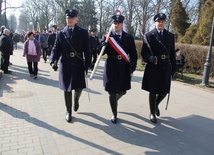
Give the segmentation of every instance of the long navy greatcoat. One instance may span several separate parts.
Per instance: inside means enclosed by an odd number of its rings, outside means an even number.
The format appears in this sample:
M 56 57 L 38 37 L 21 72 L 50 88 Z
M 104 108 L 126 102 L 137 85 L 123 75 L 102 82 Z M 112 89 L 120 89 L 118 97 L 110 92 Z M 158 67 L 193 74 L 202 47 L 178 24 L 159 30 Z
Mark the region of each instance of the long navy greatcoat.
M 131 70 L 134 71 L 136 67 L 137 57 L 137 53 L 135 44 L 133 36 L 123 31 L 122 34 L 122 36 L 120 40 L 116 40 L 121 46 L 128 55 L 130 59 L 130 63 L 128 63 L 123 59 L 119 60 L 114 57 L 117 57 L 119 55 L 113 48 L 110 44 L 107 44 L 105 51 L 105 52 L 108 56 L 107 60 L 106 61 L 106 72 L 105 70 L 106 76 L 106 82 L 104 79 L 104 82 L 105 90 L 110 93 L 119 93 L 130 89 L 131 87 L 131 76 L 129 71 Z M 114 38 L 116 38 L 115 37 L 112 33 L 110 36 Z
M 149 62 L 149 57 L 152 55 L 144 38 L 141 54 L 143 59 L 147 63 L 144 74 L 142 84 L 142 89 L 143 89 L 150 92 L 154 94 L 165 94 L 169 93 L 171 80 L 171 76 L 176 70 L 175 52 L 175 48 L 174 35 L 165 29 L 164 28 L 163 35 L 163 42 L 162 40 L 163 45 L 159 42 L 160 40 L 158 33 L 158 32 L 156 28 L 145 34 L 145 36 L 150 46 L 153 53 L 158 59 L 158 63 L 155 65 Z M 161 55 L 166 55 L 170 58 L 162 59 L 160 58 Z
M 69 92 L 74 89 L 82 89 L 86 87 L 85 80 L 85 72 L 84 74 L 85 69 L 89 67 L 91 59 L 89 58 L 91 57 L 89 47 L 89 36 L 87 30 L 84 29 L 76 25 L 75 24 L 75 29 L 74 27 L 72 38 L 70 35 L 68 26 L 67 26 L 62 30 L 57 32 L 56 39 L 51 55 L 51 62 L 58 61 L 59 59 L 59 77 L 60 89 L 64 90 Z M 71 57 L 70 54 L 72 52 L 76 53 L 74 57 Z M 70 43 L 76 51 L 72 50 L 71 46 L 68 44 Z

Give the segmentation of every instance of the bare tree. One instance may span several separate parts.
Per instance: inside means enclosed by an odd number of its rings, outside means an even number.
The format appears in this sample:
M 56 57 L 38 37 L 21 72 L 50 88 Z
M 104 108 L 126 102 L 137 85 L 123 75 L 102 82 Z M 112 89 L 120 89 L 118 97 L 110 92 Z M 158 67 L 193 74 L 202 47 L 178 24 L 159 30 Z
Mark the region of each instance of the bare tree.
M 15 15 L 13 14 L 11 14 L 8 21 L 8 25 L 10 29 L 11 30 L 15 31 L 17 27 L 17 20 Z
M 36 25 L 38 21 L 39 22 L 41 27 L 44 28 L 48 28 L 51 21 L 52 21 L 56 14 L 56 6 L 54 0 L 48 0 L 32 1 L 28 1 L 26 0 L 24 4 L 24 5 L 23 11 L 26 12 L 31 23 L 32 22 L 35 28 Z
M 189 18 L 189 22 L 193 24 L 194 24 L 198 21 L 199 15 L 199 1 L 189 0 L 187 2 L 187 0 L 183 2 L 183 4 L 189 17 L 192 17 L 190 18 Z
M 138 16 L 138 18 L 140 30 L 143 34 L 148 31 L 149 31 L 148 27 L 149 29 L 151 22 L 150 24 L 150 19 L 153 15 L 153 5 L 150 4 L 152 4 L 152 0 L 139 0 L 138 3 L 139 4 L 136 6 L 139 6 L 135 8 L 136 13 Z
M 133 26 L 137 23 L 133 22 L 136 17 L 136 14 L 134 13 L 134 9 L 136 6 L 136 0 L 121 0 L 119 1 L 122 7 L 123 13 L 123 14 L 125 17 L 126 29 L 128 33 L 133 34 L 134 34 L 134 30 Z
M 0 24 L 3 24 L 1 23 L 2 21 L 2 8 L 3 0 L 0 0 L 0 22 L 1 20 Z
M 79 14 L 79 18 L 78 22 L 80 26 L 86 28 L 84 29 L 96 28 L 97 21 L 95 8 L 94 1 L 92 0 L 81 0 L 78 6 Z
M 40 19 L 41 23 L 42 22 L 42 26 L 44 26 L 43 24 L 45 24 L 45 28 L 46 27 L 48 30 L 50 22 L 52 21 L 56 14 L 56 6 L 54 0 L 41 0 L 38 2 L 33 1 L 34 5 L 38 6 L 37 7 L 38 12 L 41 18 Z
M 6 10 L 11 9 L 17 9 L 23 7 L 21 6 L 11 6 L 13 7 L 9 6 L 10 7 L 6 6 L 6 0 L 0 0 L 0 25 L 3 24 L 5 24 L 5 26 L 9 26 L 7 24 L 6 14 Z M 4 9 L 2 9 L 2 5 L 4 4 Z M 4 14 L 1 13 L 4 12 Z M 4 16 L 4 20 L 3 18 Z
M 35 17 L 39 16 L 39 11 L 35 3 L 31 1 L 27 1 L 24 3 L 24 7 L 22 13 L 23 13 L 28 16 L 26 17 L 28 18 L 27 21 L 28 21 L 27 26 L 28 24 L 27 28 L 28 28 L 27 30 L 33 29 L 31 28 L 33 27 L 29 28 L 29 23 L 32 23 L 33 24 L 37 22 L 36 20 L 37 18 Z M 24 17 L 23 15 L 22 17 Z
M 103 1 L 105 0 L 96 0 L 96 4 L 98 7 L 97 6 L 98 10 L 97 8 L 98 14 L 97 18 L 98 17 L 99 28 L 100 36 L 98 37 L 101 37 L 102 27 L 101 23 L 102 21 L 103 13 L 104 7 L 103 9 L 104 6 Z
M 114 0 L 115 1 L 103 0 L 96 0 L 95 2 L 97 3 L 95 3 L 97 6 L 97 15 L 98 21 L 99 33 L 99 37 L 101 38 L 103 33 L 106 33 L 108 28 L 110 27 L 111 23 L 111 16 L 115 14 L 116 9 L 120 8 L 119 7 L 118 2 Z
M 22 32 L 22 30 L 26 31 L 30 30 L 29 27 L 30 19 L 27 11 L 23 10 L 20 15 L 19 17 L 19 21 L 18 30 L 20 32 Z
M 161 9 L 162 6 L 161 5 L 163 1 L 164 0 L 156 0 L 156 5 L 154 5 L 155 7 L 154 6 L 155 10 L 154 9 L 156 15 L 158 13 L 162 10 Z
M 77 8 L 78 4 L 78 0 L 54 0 L 56 7 L 56 19 L 54 19 L 55 23 L 62 27 L 64 27 L 66 23 L 65 18 L 65 11 L 66 9 L 70 9 L 74 8 L 77 9 L 78 7 Z
M 84 27 L 92 26 L 98 28 L 99 36 L 100 38 L 104 32 L 106 33 L 111 24 L 111 16 L 114 15 L 116 10 L 119 9 L 125 17 L 125 20 L 127 31 L 132 34 L 136 36 L 139 25 L 142 33 L 144 33 L 150 30 L 153 26 L 153 18 L 155 14 L 162 12 L 166 14 L 167 18 L 166 29 L 170 28 L 171 11 L 174 4 L 176 0 L 94 0 L 96 9 L 95 12 L 86 10 L 88 4 L 90 4 L 90 8 L 94 8 L 89 1 L 83 0 L 35 0 L 33 1 L 25 0 L 25 11 L 28 15 L 29 20 L 35 24 L 39 21 L 41 27 L 47 27 L 52 23 L 62 26 L 66 25 L 65 20 L 65 10 L 69 8 L 74 8 L 80 11 L 79 15 L 83 14 L 80 19 L 79 22 L 83 24 Z M 191 17 L 189 23 L 196 23 L 198 19 L 200 7 L 203 5 L 206 0 L 182 0 L 182 3 L 186 10 L 187 14 Z M 2 2 L 4 0 L 0 0 L 0 5 Z M 93 17 L 94 14 L 97 17 Z M 97 18 L 99 20 L 94 20 Z M 1 10 L 1 4 L 0 8 Z

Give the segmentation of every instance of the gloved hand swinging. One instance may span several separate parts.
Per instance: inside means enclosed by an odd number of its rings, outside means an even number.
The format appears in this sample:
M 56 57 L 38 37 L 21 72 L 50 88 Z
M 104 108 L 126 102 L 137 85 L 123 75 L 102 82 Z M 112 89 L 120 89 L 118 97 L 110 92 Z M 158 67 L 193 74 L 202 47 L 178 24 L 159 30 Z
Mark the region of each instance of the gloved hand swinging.
M 53 61 L 55 62 L 51 62 L 50 64 L 55 72 L 56 71 L 57 71 L 58 68 L 57 61 Z
M 149 61 L 155 65 L 157 64 L 158 60 L 156 56 L 150 56 L 149 59 Z

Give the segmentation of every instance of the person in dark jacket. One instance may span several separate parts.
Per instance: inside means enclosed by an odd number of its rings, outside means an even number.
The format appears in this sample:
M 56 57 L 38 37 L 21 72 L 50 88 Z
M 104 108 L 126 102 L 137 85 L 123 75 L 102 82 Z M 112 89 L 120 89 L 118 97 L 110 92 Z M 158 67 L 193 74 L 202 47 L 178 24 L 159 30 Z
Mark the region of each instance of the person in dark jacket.
M 3 62 L 3 59 L 1 49 L 0 51 L 0 69 L 2 69 L 3 65 L 2 67 L 3 63 L 2 65 Z M 3 24 L 0 28 L 0 38 L 3 34 L 3 30 L 6 28 Z
M 71 109 L 72 105 L 72 90 L 74 90 L 74 111 L 76 112 L 79 107 L 79 99 L 81 95 L 83 88 L 86 88 L 85 77 L 85 73 L 87 74 L 88 69 L 90 66 L 91 57 L 89 47 L 89 36 L 88 31 L 82 28 L 77 25 L 78 17 L 77 18 L 78 12 L 74 9 L 68 9 L 65 11 L 66 17 L 66 21 L 67 25 L 61 30 L 57 32 L 56 39 L 54 46 L 51 53 L 51 66 L 53 63 L 53 69 L 56 70 L 57 68 L 57 63 L 59 60 L 59 77 L 60 89 L 64 90 L 64 95 L 65 103 L 67 110 L 66 116 L 65 118 L 67 122 L 72 122 L 72 116 L 71 118 L 72 111 Z
M 97 60 L 98 48 L 100 44 L 99 39 L 96 35 L 96 29 L 91 29 L 90 32 L 89 42 L 92 56 L 93 61 L 92 59 L 90 70 L 91 69 L 92 71 L 94 67 L 94 63 L 95 64 Z
M 117 116 L 118 100 L 124 95 L 125 95 L 127 90 L 131 89 L 131 74 L 135 71 L 136 67 L 137 59 L 137 53 L 135 44 L 133 36 L 132 36 L 124 31 L 123 30 L 123 24 L 124 16 L 120 15 L 116 15 L 112 16 L 112 22 L 113 30 L 110 35 L 110 39 L 108 41 L 107 45 L 106 45 L 103 39 L 102 44 L 107 47 L 106 48 L 104 53 L 106 53 L 108 57 L 107 57 L 105 65 L 104 76 L 104 83 L 105 89 L 109 94 L 109 100 L 111 108 L 112 113 L 111 122 L 114 124 L 118 123 L 117 122 Z M 121 48 L 120 51 L 116 49 Z M 118 47 L 116 48 L 113 47 Z
M 15 31 L 11 30 L 9 32 L 9 39 L 11 43 L 12 47 L 11 48 L 12 50 L 10 55 L 13 55 L 14 47 L 14 43 L 12 38 L 14 34 L 14 32 Z M 9 65 L 13 65 L 12 64 L 9 59 Z M 10 57 L 9 56 L 9 58 L 10 58 Z
M 155 28 L 149 32 L 144 35 L 144 37 L 142 49 L 141 54 L 144 61 L 147 62 L 142 82 L 142 89 L 148 91 L 149 93 L 150 117 L 150 121 L 157 124 L 157 120 L 155 115 L 160 116 L 160 111 L 158 107 L 160 103 L 165 97 L 168 92 L 169 94 L 171 82 L 171 76 L 175 73 L 176 69 L 175 52 L 175 48 L 174 35 L 165 29 L 164 27 L 166 19 L 166 15 L 164 13 L 160 13 L 154 16 Z
M 51 52 L 55 42 L 57 29 L 57 25 L 53 25 L 52 27 L 53 31 L 54 32 L 50 34 L 48 39 L 48 43 L 49 51 Z
M 34 37 L 38 42 L 39 40 L 40 32 L 37 30 L 34 35 Z
M 175 51 L 176 55 L 176 65 L 177 69 L 176 67 L 176 72 L 179 72 L 179 70 L 182 70 L 183 66 L 184 68 L 185 62 L 185 56 L 183 55 L 181 50 L 180 49 L 176 49 Z
M 12 38 L 12 39 L 14 43 L 15 48 L 17 51 L 17 44 L 20 40 L 20 35 L 18 33 L 14 33 L 13 37 Z
M 43 34 L 42 32 L 39 36 L 39 41 L 41 48 L 42 46 L 42 52 L 44 61 L 46 64 L 47 58 L 47 56 L 50 55 L 48 51 L 48 41 L 49 33 L 48 35 L 47 31 L 45 27 L 43 30 Z
M 2 52 L 2 57 L 1 68 L 4 72 L 4 74 L 11 74 L 11 71 L 8 70 L 10 55 L 12 55 L 13 51 L 13 46 L 12 39 L 10 37 L 10 29 L 9 31 L 6 27 L 3 31 L 3 33 L 0 38 L 0 49 Z

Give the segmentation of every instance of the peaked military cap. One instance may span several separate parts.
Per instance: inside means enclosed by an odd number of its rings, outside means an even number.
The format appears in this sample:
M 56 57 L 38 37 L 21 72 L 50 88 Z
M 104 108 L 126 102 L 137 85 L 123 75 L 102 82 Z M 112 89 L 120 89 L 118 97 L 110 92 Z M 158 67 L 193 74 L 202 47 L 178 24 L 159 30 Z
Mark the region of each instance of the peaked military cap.
M 52 25 L 53 28 L 57 28 L 57 25 Z
M 159 13 L 154 16 L 154 20 L 155 22 L 159 20 L 166 20 L 166 15 L 163 13 Z
M 113 16 L 112 17 L 113 22 L 112 20 L 113 24 L 115 22 L 122 23 L 124 19 L 124 16 L 120 15 L 115 15 Z
M 78 13 L 78 11 L 74 9 L 68 9 L 65 11 L 66 17 L 72 17 L 70 18 L 77 17 Z
M 91 29 L 90 32 L 96 32 L 98 30 L 94 28 L 95 29 Z

